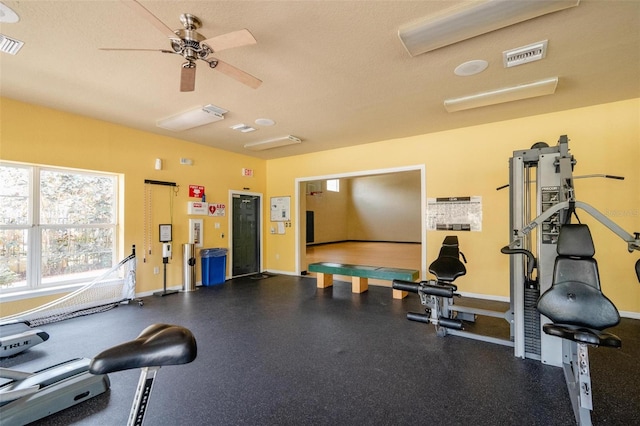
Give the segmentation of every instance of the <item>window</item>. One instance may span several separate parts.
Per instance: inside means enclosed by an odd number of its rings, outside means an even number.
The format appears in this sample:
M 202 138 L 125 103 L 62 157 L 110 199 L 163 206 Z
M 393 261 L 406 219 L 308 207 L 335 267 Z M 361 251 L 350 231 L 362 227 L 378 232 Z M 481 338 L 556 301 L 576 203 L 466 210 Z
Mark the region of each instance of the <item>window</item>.
M 326 181 L 327 191 L 338 192 L 339 192 L 339 179 L 330 179 Z
M 3 292 L 19 290 L 28 290 L 65 284 L 84 283 L 111 267 L 116 260 L 117 210 L 117 177 L 112 174 L 5 163 L 0 163 L 0 219 L 0 288 Z

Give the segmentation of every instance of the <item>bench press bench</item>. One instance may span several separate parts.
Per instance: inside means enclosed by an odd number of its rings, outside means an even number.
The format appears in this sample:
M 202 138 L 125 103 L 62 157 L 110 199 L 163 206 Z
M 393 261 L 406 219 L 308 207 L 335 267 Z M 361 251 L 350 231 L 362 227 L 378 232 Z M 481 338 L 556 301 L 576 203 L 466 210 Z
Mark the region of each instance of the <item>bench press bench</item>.
M 324 262 L 315 263 L 309 264 L 307 271 L 317 273 L 317 288 L 326 288 L 333 285 L 333 275 L 352 276 L 352 293 L 361 293 L 368 290 L 368 278 L 391 281 L 397 279 L 407 281 L 414 281 L 418 280 L 420 274 L 418 270 L 358 265 Z M 401 299 L 408 295 L 406 291 L 393 289 L 393 299 Z

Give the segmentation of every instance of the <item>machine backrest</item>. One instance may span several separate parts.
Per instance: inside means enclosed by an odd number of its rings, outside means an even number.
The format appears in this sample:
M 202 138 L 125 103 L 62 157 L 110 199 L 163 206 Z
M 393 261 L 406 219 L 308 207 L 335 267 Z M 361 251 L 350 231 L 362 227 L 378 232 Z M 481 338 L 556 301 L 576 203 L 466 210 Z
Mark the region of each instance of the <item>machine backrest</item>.
M 437 259 L 429 265 L 429 272 L 436 276 L 439 281 L 452 282 L 457 278 L 466 274 L 466 268 L 460 259 L 460 254 L 457 236 L 446 236 L 443 242 Z
M 581 224 L 568 224 L 561 227 L 558 239 L 557 248 L 558 255 L 555 261 L 552 286 L 538 299 L 538 310 L 555 323 L 574 325 L 601 330 L 618 324 L 620 320 L 619 313 L 611 301 L 601 291 L 597 261 L 593 258 L 595 251 L 590 231 L 587 225 Z

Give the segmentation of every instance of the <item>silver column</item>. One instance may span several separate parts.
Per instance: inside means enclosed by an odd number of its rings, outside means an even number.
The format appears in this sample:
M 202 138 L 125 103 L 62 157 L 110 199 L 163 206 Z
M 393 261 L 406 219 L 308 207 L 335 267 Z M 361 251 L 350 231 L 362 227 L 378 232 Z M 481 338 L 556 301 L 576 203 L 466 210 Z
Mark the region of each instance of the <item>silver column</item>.
M 186 243 L 188 244 L 183 244 L 183 291 L 185 292 L 196 291 L 196 271 L 195 244 Z

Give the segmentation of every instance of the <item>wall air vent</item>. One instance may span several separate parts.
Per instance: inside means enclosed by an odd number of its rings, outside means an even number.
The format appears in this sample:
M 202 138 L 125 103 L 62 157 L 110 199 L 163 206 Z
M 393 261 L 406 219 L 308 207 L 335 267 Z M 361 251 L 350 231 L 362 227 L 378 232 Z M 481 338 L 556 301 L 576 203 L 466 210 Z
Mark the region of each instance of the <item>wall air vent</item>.
M 512 67 L 544 59 L 546 55 L 548 40 L 544 40 L 536 43 L 503 52 L 503 63 L 505 68 Z
M 0 34 L 0 51 L 6 53 L 13 55 L 17 54 L 24 44 L 21 40 L 13 39 L 5 35 Z

